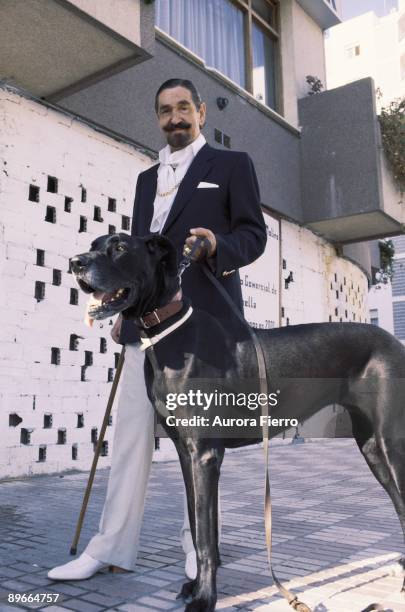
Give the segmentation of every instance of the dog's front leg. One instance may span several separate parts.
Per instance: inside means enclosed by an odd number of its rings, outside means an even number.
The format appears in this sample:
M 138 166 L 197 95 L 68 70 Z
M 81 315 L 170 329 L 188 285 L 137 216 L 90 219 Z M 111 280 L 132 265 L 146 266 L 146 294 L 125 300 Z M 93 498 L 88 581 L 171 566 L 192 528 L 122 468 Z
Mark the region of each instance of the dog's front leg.
M 218 484 L 221 465 L 224 453 L 223 444 L 216 440 L 200 440 L 188 439 L 180 442 L 178 448 L 187 494 L 190 525 L 194 544 L 196 550 L 198 572 L 196 581 L 183 587 L 182 595 L 187 595 L 189 589 L 192 599 L 185 607 L 186 612 L 214 612 L 217 597 L 216 586 L 216 575 L 218 564 Z

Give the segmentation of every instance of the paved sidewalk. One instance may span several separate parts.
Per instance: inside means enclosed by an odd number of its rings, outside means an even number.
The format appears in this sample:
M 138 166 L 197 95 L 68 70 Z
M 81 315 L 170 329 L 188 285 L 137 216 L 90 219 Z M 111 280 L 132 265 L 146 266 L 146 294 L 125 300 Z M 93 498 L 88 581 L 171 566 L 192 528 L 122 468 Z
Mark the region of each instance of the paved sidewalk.
M 400 525 L 388 497 L 374 478 L 351 440 L 326 440 L 304 444 L 276 443 L 271 448 L 272 490 L 274 510 L 274 563 L 278 577 L 305 594 L 302 598 L 316 612 L 359 612 L 375 601 L 383 602 L 386 610 L 405 612 L 405 597 L 400 594 L 401 578 L 389 576 L 390 567 L 403 549 Z M 135 573 L 119 574 L 100 573 L 86 582 L 53 583 L 45 578 L 48 568 L 69 560 L 68 552 L 87 477 L 83 474 L 42 477 L 0 483 L 0 610 L 31 610 L 94 612 L 105 610 L 128 612 L 183 609 L 175 598 L 184 579 L 183 554 L 179 544 L 179 532 L 182 522 L 182 487 L 178 462 L 154 463 L 147 501 L 139 562 Z M 223 519 L 222 562 L 218 578 L 219 598 L 217 610 L 282 612 L 292 609 L 274 593 L 267 569 L 263 533 L 262 452 L 259 447 L 227 455 L 224 461 L 221 490 Z M 97 527 L 108 475 L 105 470 L 98 472 L 81 540 L 82 548 Z M 12 606 L 7 603 L 9 593 L 29 594 L 60 593 L 59 602 L 45 607 L 40 603 Z

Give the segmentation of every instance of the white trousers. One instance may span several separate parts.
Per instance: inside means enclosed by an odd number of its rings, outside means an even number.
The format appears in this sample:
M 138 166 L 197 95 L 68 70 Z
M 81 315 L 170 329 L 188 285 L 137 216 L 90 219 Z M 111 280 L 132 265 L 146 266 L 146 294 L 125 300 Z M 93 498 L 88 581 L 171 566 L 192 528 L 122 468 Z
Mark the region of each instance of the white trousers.
M 147 396 L 144 378 L 144 353 L 139 350 L 136 344 L 127 344 L 124 364 L 121 377 L 111 467 L 105 502 L 99 526 L 99 532 L 90 540 L 85 552 L 97 560 L 129 570 L 134 569 L 138 552 L 140 533 L 147 487 L 154 448 L 154 410 Z M 185 503 L 184 521 L 180 536 L 183 549 L 186 553 L 194 550 L 190 529 L 186 501 Z

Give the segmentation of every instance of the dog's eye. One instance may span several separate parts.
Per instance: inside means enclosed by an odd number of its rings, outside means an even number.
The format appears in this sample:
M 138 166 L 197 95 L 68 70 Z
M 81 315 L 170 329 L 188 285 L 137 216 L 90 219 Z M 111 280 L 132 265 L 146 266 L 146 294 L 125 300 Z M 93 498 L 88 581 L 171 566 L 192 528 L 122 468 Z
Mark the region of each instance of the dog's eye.
M 122 252 L 126 251 L 127 250 L 125 245 L 121 244 L 118 244 L 116 248 L 117 251 Z

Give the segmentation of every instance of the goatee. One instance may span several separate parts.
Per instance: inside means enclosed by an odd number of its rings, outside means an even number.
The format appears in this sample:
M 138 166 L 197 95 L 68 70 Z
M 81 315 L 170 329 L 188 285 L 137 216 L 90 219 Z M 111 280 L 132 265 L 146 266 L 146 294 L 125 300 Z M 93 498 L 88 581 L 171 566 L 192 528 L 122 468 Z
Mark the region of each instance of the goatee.
M 190 144 L 192 140 L 191 135 L 187 132 L 167 132 L 167 141 L 170 146 L 174 149 L 180 149 L 185 147 Z

